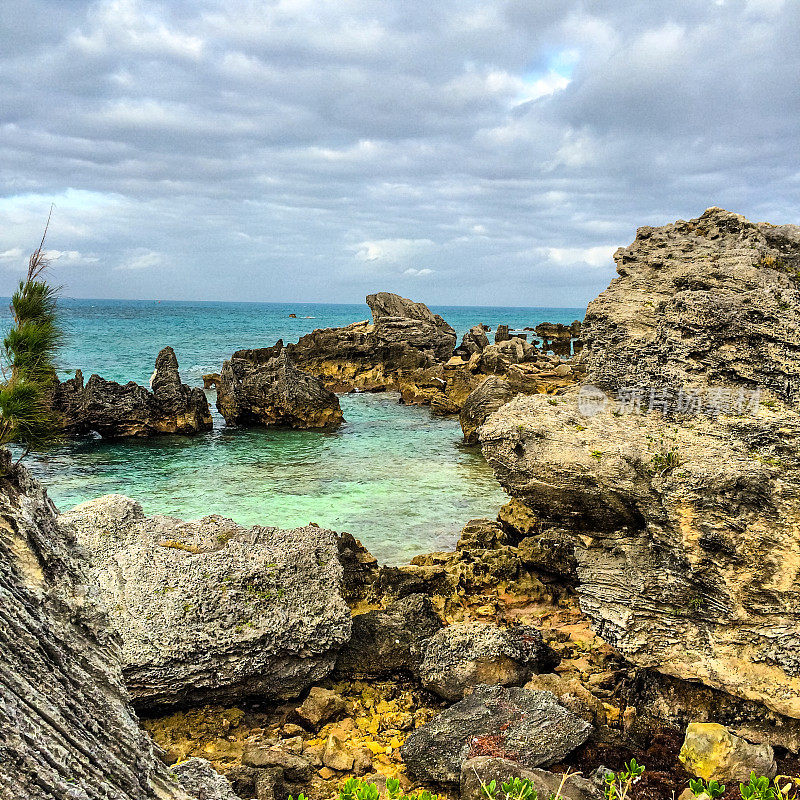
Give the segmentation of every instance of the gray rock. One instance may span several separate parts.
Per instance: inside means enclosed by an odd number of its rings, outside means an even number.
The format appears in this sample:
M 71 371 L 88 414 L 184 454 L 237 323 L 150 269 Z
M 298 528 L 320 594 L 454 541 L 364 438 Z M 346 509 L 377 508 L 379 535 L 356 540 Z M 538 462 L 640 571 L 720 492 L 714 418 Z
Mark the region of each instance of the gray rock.
M 57 523 L 56 511 L 42 487 L 21 467 L 12 467 L 8 451 L 0 450 L 0 583 L 0 797 L 6 800 L 187 800 L 187 796 L 154 753 L 151 740 L 140 729 L 128 703 L 122 677 L 119 641 L 87 588 L 82 551 Z
M 635 243 L 616 252 L 618 278 L 590 305 L 582 333 L 586 343 L 586 385 L 608 390 L 611 396 L 605 408 L 583 413 L 578 390 L 555 398 L 517 397 L 489 418 L 480 431 L 483 452 L 504 488 L 532 511 L 543 529 L 553 528 L 573 534 L 580 605 L 602 637 L 638 666 L 718 689 L 745 700 L 763 703 L 777 713 L 800 720 L 800 568 L 795 520 L 800 512 L 800 421 L 797 414 L 800 385 L 800 237 L 796 226 L 757 225 L 720 209 L 710 209 L 697 219 L 638 231 Z M 620 412 L 622 389 L 642 391 L 645 414 Z M 701 394 L 700 413 L 678 414 L 675 404 L 680 392 Z M 659 410 L 646 413 L 650 391 L 666 391 L 667 417 Z M 736 407 L 738 393 L 758 388 L 760 396 Z M 714 409 L 714 389 L 723 402 Z
M 434 611 L 429 598 L 422 594 L 412 594 L 388 605 L 386 609 L 378 609 L 353 616 L 351 639 L 340 651 L 336 664 L 336 674 L 349 678 L 378 676 L 404 671 L 413 672 L 418 669 L 424 644 L 442 627 L 442 623 Z
M 419 779 L 445 783 L 456 783 L 460 780 L 462 764 L 468 759 L 487 754 L 498 755 L 528 767 L 548 766 L 559 761 L 586 741 L 592 730 L 592 726 L 558 704 L 555 697 L 549 692 L 533 692 L 520 688 L 507 688 L 499 686 L 480 686 L 471 694 L 410 735 L 401 748 L 401 755 L 409 770 Z
M 192 757 L 171 767 L 171 771 L 177 778 L 182 787 L 190 797 L 196 800 L 240 800 L 233 791 L 229 781 L 223 776 L 215 771 L 209 762 L 204 759 Z
M 482 787 L 496 781 L 498 787 L 507 781 L 516 778 L 529 781 L 542 800 L 552 797 L 560 790 L 560 797 L 564 800 L 603 800 L 603 792 L 589 780 L 577 774 L 571 774 L 567 776 L 538 769 L 525 768 L 518 763 L 507 759 L 483 756 L 470 759 L 464 762 L 461 769 L 460 796 L 461 800 L 487 800 Z
M 459 414 L 459 419 L 466 442 L 472 444 L 478 442 L 478 430 L 488 417 L 516 396 L 519 392 L 519 388 L 515 386 L 508 379 L 497 376 L 490 376 L 469 394 Z
M 300 429 L 335 427 L 344 421 L 337 396 L 324 385 L 320 379 L 296 368 L 280 341 L 274 347 L 254 350 L 239 350 L 223 364 L 217 388 L 217 407 L 228 425 L 271 427 L 284 426 Z
M 165 434 L 178 434 L 189 435 L 212 429 L 213 423 L 207 399 L 202 389 L 189 387 L 181 383 L 176 355 L 171 347 L 166 347 L 158 354 L 152 381 L 152 392 L 132 381 L 124 385 L 92 375 L 84 387 L 82 372 L 78 370 L 75 377 L 57 385 L 54 393 L 53 407 L 63 420 L 64 432 L 69 435 L 83 435 L 94 432 L 105 438 L 139 438 Z
M 89 577 L 110 610 L 110 621 L 122 638 L 126 681 L 134 701 L 140 708 L 209 700 L 228 701 L 250 695 L 272 698 L 291 698 L 328 675 L 340 646 L 350 639 L 350 612 L 341 594 L 342 571 L 334 532 L 311 526 L 288 531 L 264 527 L 244 528 L 223 517 L 213 516 L 190 522 L 162 516 L 145 517 L 139 503 L 115 494 L 80 505 L 62 515 L 62 521 L 91 555 Z
M 461 699 L 475 687 L 481 685 L 521 686 L 535 673 L 550 672 L 559 662 L 559 658 L 543 641 L 540 631 L 530 626 L 502 628 L 490 624 L 476 623 L 463 623 L 447 626 L 434 635 L 425 647 L 425 654 L 420 669 L 420 678 L 423 686 L 449 701 Z

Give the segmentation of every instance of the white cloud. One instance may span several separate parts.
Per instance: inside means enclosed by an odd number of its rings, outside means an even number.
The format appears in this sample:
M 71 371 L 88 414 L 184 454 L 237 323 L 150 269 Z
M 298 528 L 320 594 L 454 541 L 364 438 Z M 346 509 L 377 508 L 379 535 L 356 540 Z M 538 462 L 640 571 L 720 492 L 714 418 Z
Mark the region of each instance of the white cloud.
M 411 268 L 404 270 L 403 274 L 408 276 L 417 277 L 423 277 L 428 275 L 433 274 L 434 270 L 429 268 L 416 269 L 414 268 Z
M 0 252 L 0 262 L 16 262 L 24 258 L 25 254 L 21 247 L 16 247 Z
M 608 245 L 583 248 L 546 248 L 545 252 L 548 259 L 557 264 L 565 265 L 584 264 L 594 267 L 604 267 L 613 265 L 612 256 L 619 245 Z
M 409 239 L 400 238 L 361 242 L 354 246 L 356 260 L 364 262 L 378 262 L 383 261 L 395 263 L 401 263 L 409 258 L 416 257 L 423 253 L 428 252 L 435 247 L 435 243 L 429 239 Z
M 165 262 L 165 258 L 163 254 L 152 250 L 141 249 L 131 254 L 122 262 L 118 265 L 116 269 L 121 270 L 145 270 L 163 266 Z

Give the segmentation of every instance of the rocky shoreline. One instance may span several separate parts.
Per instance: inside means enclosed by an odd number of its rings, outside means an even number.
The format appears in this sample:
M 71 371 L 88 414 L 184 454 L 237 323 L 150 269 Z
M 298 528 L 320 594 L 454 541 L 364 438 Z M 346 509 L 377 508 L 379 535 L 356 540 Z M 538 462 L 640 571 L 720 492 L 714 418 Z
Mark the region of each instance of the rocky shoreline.
M 646 768 L 627 796 L 636 799 L 709 796 L 686 788 L 690 776 L 727 783 L 723 798 L 735 797 L 750 774 L 800 776 L 798 512 L 797 377 L 800 372 L 800 227 L 757 224 L 717 208 L 695 220 L 639 230 L 634 244 L 615 253 L 619 277 L 590 305 L 582 328 L 542 328 L 543 350 L 499 327 L 491 344 L 482 325 L 472 329 L 457 348 L 454 331 L 423 305 L 383 293 L 368 298 L 374 321 L 309 334 L 296 345 L 236 353 L 220 372 L 217 400 L 236 424 L 272 424 L 292 393 L 271 391 L 280 381 L 303 386 L 298 398 L 351 389 L 400 391 L 405 401 L 460 415 L 466 441 L 477 441 L 510 499 L 494 519 L 471 520 L 453 551 L 419 555 L 406 566 L 382 567 L 355 538 L 311 525 L 301 529 L 245 528 L 219 516 L 191 522 L 144 515 L 135 501 L 111 495 L 58 514 L 39 485 L 6 458 L 0 502 L 0 602 L 5 624 L 0 633 L 0 798 L 171 798 L 284 800 L 301 792 L 312 800 L 334 797 L 345 778 L 357 776 L 382 788 L 395 777 L 404 791 L 426 787 L 447 797 L 480 800 L 488 783 L 522 777 L 545 798 L 556 792 L 572 800 L 608 798 L 608 779 L 633 758 Z M 161 381 L 153 381 L 159 417 L 173 419 Z M 184 397 L 175 362 L 169 397 Z M 556 340 L 566 360 L 546 354 Z M 153 740 L 139 731 L 130 701 Z

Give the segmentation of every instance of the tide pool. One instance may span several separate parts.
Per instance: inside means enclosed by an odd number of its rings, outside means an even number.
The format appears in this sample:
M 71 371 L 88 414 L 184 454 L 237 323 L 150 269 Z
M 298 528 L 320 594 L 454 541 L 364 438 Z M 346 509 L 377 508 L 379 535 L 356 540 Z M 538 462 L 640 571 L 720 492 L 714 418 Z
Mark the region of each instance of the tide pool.
M 339 397 L 347 423 L 334 432 L 230 429 L 215 412 L 213 432 L 192 437 L 169 436 L 145 440 L 108 443 L 94 438 L 62 444 L 45 454 L 30 455 L 25 463 L 45 485 L 57 506 L 63 509 L 104 494 L 121 493 L 140 500 L 146 513 L 162 513 L 190 519 L 213 513 L 229 517 L 240 523 L 292 527 L 312 522 L 357 536 L 383 563 L 401 563 L 420 553 L 452 547 L 463 524 L 473 517 L 493 517 L 506 498 L 477 448 L 464 447 L 458 419 L 433 416 L 427 408 L 399 405 L 397 395 L 356 393 Z M 218 371 L 223 359 L 236 349 L 272 345 L 279 337 L 291 342 L 315 328 L 346 324 L 369 317 L 367 306 L 329 306 L 297 304 L 159 303 L 140 301 L 74 301 L 61 304 L 68 337 L 59 365 L 63 378 L 78 368 L 115 380 L 147 383 L 157 352 L 168 343 L 176 349 L 184 382 L 198 386 L 203 372 Z M 494 326 L 503 322 L 519 328 L 547 321 L 568 323 L 583 316 L 582 309 L 435 309 L 461 333 L 479 321 Z M 207 393 L 213 409 L 215 394 Z

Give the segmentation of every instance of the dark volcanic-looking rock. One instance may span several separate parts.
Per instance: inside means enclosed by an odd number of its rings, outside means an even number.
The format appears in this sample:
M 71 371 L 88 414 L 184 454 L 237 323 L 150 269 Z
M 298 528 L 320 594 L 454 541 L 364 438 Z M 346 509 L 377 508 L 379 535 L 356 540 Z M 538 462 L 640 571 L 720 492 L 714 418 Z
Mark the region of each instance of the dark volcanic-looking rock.
M 505 489 L 532 510 L 541 526 L 573 534 L 581 607 L 592 619 L 597 632 L 637 665 L 763 703 L 778 713 L 800 719 L 800 440 L 797 393 L 800 382 L 800 235 L 798 227 L 758 225 L 719 209 L 710 209 L 696 220 L 640 230 L 632 247 L 616 251 L 619 277 L 590 305 L 585 326 L 588 364 L 586 383 L 621 392 L 604 403 L 585 403 L 596 389 L 571 390 L 558 398 L 518 397 L 491 416 L 480 431 L 483 451 Z M 700 401 L 680 411 L 676 403 L 682 393 Z M 646 412 L 651 396 L 656 410 Z
M 291 357 L 300 368 L 323 379 L 328 385 L 340 392 L 356 388 L 368 390 L 390 389 L 402 390 L 405 377 L 445 362 L 452 356 L 456 341 L 455 332 L 439 315 L 435 315 L 424 305 L 390 293 L 381 292 L 366 298 L 373 316 L 373 322 L 360 322 L 342 328 L 320 329 L 302 337 L 297 344 L 287 346 Z
M 423 686 L 447 700 L 459 700 L 477 685 L 521 686 L 535 673 L 549 672 L 559 663 L 559 659 L 549 646 L 544 643 L 540 632 L 531 626 L 517 626 L 503 629 L 491 624 L 475 623 L 452 624 L 437 632 L 425 646 L 424 659 L 420 667 L 420 678 Z
M 385 609 L 374 610 L 353 616 L 352 638 L 340 651 L 335 670 L 338 675 L 350 678 L 384 675 L 404 671 L 416 671 L 419 665 L 424 644 L 443 626 L 434 611 L 429 598 L 422 594 L 413 594 L 394 602 Z
M 507 688 L 499 686 L 478 686 L 472 694 L 449 708 L 409 736 L 401 749 L 401 755 L 409 770 L 419 779 L 447 783 L 459 783 L 462 764 L 469 758 L 484 755 L 500 756 L 529 767 L 547 766 L 557 762 L 585 742 L 592 730 L 592 726 L 559 704 L 550 692 L 532 692 L 522 688 Z
M 150 738 L 140 730 L 127 702 L 127 693 L 122 681 L 118 640 L 101 609 L 95 605 L 84 581 L 82 554 L 58 526 L 55 509 L 40 485 L 21 467 L 11 467 L 8 451 L 1 451 L 3 476 L 0 480 L 0 797 L 9 800 L 185 800 L 188 796 L 155 756 Z
M 217 407 L 229 425 L 274 427 L 283 426 L 302 429 L 335 427 L 344 421 L 338 398 L 319 379 L 300 370 L 294 365 L 281 341 L 271 348 L 238 351 L 223 364 L 217 389 Z
M 80 505 L 62 515 L 62 525 L 68 527 L 91 555 L 89 578 L 107 604 L 111 623 L 122 638 L 125 679 L 134 701 L 141 708 L 213 699 L 225 701 L 251 695 L 280 699 L 295 696 L 331 672 L 338 650 L 351 636 L 350 612 L 341 594 L 342 571 L 334 532 L 313 526 L 291 530 L 259 527 L 245 528 L 215 515 L 191 523 L 163 516 L 146 517 L 137 502 L 115 494 Z
M 78 370 L 75 377 L 57 385 L 54 395 L 53 408 L 63 417 L 65 434 L 80 435 L 95 432 L 106 438 L 145 437 L 162 434 L 192 434 L 212 429 L 213 424 L 206 396 L 201 389 L 189 387 L 181 383 L 176 355 L 171 347 L 166 347 L 157 355 L 155 371 L 152 378 L 152 392 L 132 381 L 124 385 L 92 375 L 84 387 L 82 372 Z

